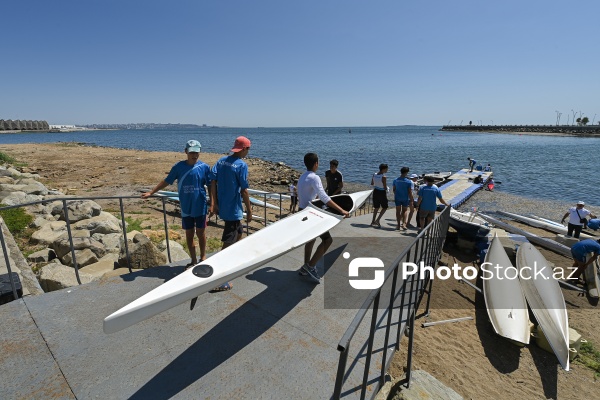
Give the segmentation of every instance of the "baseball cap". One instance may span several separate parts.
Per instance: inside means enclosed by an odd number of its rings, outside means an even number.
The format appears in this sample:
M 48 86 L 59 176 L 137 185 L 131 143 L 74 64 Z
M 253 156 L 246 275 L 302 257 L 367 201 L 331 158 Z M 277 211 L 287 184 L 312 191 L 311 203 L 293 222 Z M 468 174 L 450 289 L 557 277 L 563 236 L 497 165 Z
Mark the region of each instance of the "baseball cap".
M 579 201 L 578 200 L 577 205 L 584 205 L 586 204 L 582 201 Z
M 235 140 L 233 148 L 230 150 L 233 152 L 238 152 L 244 149 L 245 148 L 250 148 L 251 146 L 251 141 L 247 138 L 243 136 L 238 136 Z
M 418 175 L 413 173 L 413 175 L 412 173 L 409 177 L 409 179 L 413 179 L 418 178 Z
M 200 152 L 201 150 L 201 143 L 196 140 L 189 140 L 186 145 L 185 149 L 189 152 Z

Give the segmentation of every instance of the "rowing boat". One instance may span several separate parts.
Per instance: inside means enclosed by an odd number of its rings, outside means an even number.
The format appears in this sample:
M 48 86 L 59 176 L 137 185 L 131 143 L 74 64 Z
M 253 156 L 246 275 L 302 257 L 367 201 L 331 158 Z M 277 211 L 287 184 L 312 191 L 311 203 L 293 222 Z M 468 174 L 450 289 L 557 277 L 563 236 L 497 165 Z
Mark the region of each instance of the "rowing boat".
M 511 262 L 497 234 L 494 232 L 494 237 L 490 245 L 482 268 L 488 272 L 482 274 L 483 290 L 487 312 L 495 332 L 502 337 L 524 344 L 528 344 L 530 339 L 530 332 L 528 312 L 526 303 L 518 277 L 518 272 Z
M 105 333 L 114 333 L 192 299 L 216 287 L 247 273 L 327 232 L 341 222 L 344 216 L 333 213 L 330 209 L 323 209 L 321 201 L 315 201 L 303 210 L 268 226 L 219 252 L 158 287 L 105 318 L 103 327 Z M 333 200 L 346 211 L 352 212 L 362 205 L 372 192 L 370 190 L 351 194 L 332 196 Z
M 563 368 L 569 371 L 569 339 L 568 318 L 564 298 L 558 282 L 553 275 L 553 271 L 544 256 L 530 243 L 525 243 L 518 248 L 516 258 L 517 266 L 520 272 L 520 283 L 526 299 L 540 327 Z
M 557 226 L 555 222 L 550 223 L 545 221 L 527 217 L 522 215 L 502 211 L 498 211 L 499 214 L 509 217 L 513 219 L 531 226 L 547 230 L 553 232 L 561 234 L 565 234 L 568 232 L 568 228 L 564 226 Z M 580 238 L 595 238 L 592 236 L 588 235 L 584 233 L 580 233 Z
M 265 198 L 267 198 L 275 200 L 290 200 L 292 196 L 288 195 L 268 192 L 255 189 L 247 189 L 248 193 L 264 199 Z
M 460 233 L 465 236 L 469 237 L 484 236 L 488 234 L 492 226 L 485 220 L 478 216 L 473 212 L 461 212 L 451 209 L 450 212 L 450 217 L 449 224 Z

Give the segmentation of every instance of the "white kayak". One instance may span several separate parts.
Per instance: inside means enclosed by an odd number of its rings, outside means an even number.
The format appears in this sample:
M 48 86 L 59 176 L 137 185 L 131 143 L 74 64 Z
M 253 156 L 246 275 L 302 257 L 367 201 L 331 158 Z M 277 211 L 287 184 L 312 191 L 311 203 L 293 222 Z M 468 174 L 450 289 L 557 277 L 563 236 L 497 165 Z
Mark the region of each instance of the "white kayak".
M 496 333 L 501 336 L 520 343 L 528 344 L 530 340 L 530 330 L 528 312 L 525 298 L 518 278 L 518 271 L 512 264 L 496 232 L 486 254 L 485 263 L 481 265 L 490 273 L 482 273 L 483 291 L 486 306 L 489 318 Z
M 247 189 L 248 193 L 256 196 L 261 199 L 262 199 L 266 198 L 276 200 L 290 200 L 291 196 L 290 195 L 275 193 L 268 192 L 255 189 Z
M 321 208 L 322 202 L 314 201 L 308 207 L 260 230 L 221 251 L 151 291 L 105 318 L 103 328 L 105 333 L 114 333 L 192 299 L 244 274 L 302 245 L 335 227 L 344 217 Z M 351 194 L 332 196 L 333 200 L 345 210 L 352 212 L 362 205 L 372 192 L 372 190 Z
M 459 232 L 468 236 L 476 237 L 478 233 L 483 236 L 487 235 L 492 227 L 493 226 L 474 212 L 460 212 L 451 208 L 450 213 L 450 225 Z
M 568 228 L 564 226 L 559 226 L 554 222 L 547 222 L 543 220 L 532 218 L 527 217 L 522 215 L 502 211 L 498 211 L 498 214 L 509 217 L 513 219 L 531 226 L 544 229 L 553 232 L 561 234 L 565 234 L 568 232 Z M 584 233 L 580 233 L 580 238 L 595 238 L 592 236 L 588 235 Z
M 561 224 L 561 223 L 537 216 L 532 214 L 531 217 L 532 218 L 548 223 L 559 227 L 565 227 L 565 225 Z
M 280 209 L 279 207 L 266 202 L 255 198 L 250 196 L 249 198 L 251 203 L 251 204 L 262 207 L 278 210 Z M 167 197 L 171 200 L 177 201 L 179 200 L 178 196 L 178 192 L 166 191 L 161 190 L 156 192 L 156 195 Z M 209 198 L 207 195 L 207 200 L 208 202 Z
M 525 243 L 518 247 L 516 258 L 517 266 L 520 272 L 520 283 L 526 299 L 537 321 L 561 365 L 565 370 L 569 371 L 569 332 L 567 311 L 563 295 L 558 282 L 553 275 L 553 271 L 544 256 L 530 243 Z

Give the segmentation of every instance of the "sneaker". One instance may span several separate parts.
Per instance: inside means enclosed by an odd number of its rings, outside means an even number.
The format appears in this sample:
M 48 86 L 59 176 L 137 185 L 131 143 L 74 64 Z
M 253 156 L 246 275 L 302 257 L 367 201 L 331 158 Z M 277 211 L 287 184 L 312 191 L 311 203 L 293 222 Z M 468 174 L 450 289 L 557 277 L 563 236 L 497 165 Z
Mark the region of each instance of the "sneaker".
M 305 276 L 309 274 L 305 271 L 305 267 L 308 265 L 306 264 L 305 264 L 298 270 L 298 274 L 302 276 Z
M 321 283 L 319 274 L 316 267 L 312 267 L 312 268 L 307 264 L 305 264 L 302 268 L 302 269 L 310 279 L 319 284 Z

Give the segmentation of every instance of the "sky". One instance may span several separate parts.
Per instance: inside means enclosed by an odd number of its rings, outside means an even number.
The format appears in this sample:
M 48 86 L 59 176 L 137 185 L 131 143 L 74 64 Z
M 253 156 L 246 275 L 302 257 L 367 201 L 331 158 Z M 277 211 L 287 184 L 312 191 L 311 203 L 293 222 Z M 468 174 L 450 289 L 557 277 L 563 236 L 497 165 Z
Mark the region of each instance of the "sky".
M 500 124 L 556 124 L 558 110 L 561 124 L 579 113 L 597 123 L 600 119 L 600 1 L 530 0 L 432 0 L 428 1 L 384 0 L 244 0 L 94 0 L 6 0 L 0 6 L 2 21 L 0 28 L 0 119 L 46 120 L 51 124 L 136 123 L 185 123 L 245 127 L 436 125 L 465 123 Z

